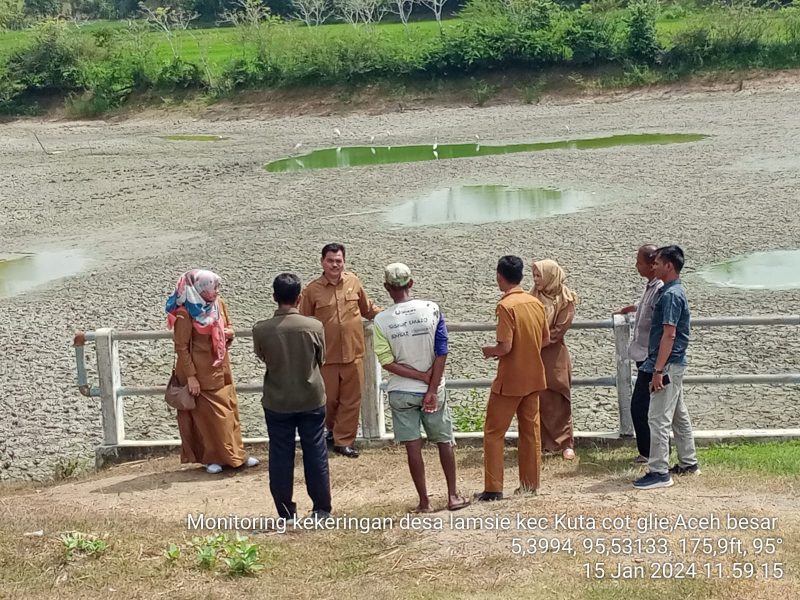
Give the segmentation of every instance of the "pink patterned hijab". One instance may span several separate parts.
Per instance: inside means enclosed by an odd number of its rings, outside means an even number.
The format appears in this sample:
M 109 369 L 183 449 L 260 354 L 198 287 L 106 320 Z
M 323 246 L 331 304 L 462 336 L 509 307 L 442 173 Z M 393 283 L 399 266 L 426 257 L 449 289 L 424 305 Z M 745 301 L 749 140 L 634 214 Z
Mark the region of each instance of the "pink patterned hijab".
M 176 319 L 175 315 L 180 308 L 184 308 L 192 318 L 193 327 L 198 333 L 211 336 L 214 355 L 213 366 L 217 367 L 223 364 L 227 348 L 224 330 L 224 321 L 218 298 L 210 302 L 202 296 L 216 293 L 220 284 L 220 277 L 210 270 L 195 269 L 185 273 L 178 279 L 175 290 L 166 302 L 167 324 L 170 330 L 174 329 Z

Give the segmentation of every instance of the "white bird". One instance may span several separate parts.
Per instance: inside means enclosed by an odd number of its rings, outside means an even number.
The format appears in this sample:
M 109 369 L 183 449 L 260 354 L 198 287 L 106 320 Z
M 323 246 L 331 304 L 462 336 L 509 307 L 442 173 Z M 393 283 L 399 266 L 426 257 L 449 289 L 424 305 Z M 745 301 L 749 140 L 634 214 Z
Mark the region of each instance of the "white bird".
M 302 142 L 298 142 L 294 147 L 293 151 L 294 149 L 295 153 L 302 145 Z
M 341 131 L 338 129 L 340 128 L 334 128 L 333 132 L 337 137 L 341 137 Z
M 478 134 L 474 134 L 476 135 L 474 136 L 476 140 L 480 140 L 480 136 Z
M 392 135 L 390 130 L 386 130 L 386 132 L 385 132 L 387 136 L 391 136 Z
M 375 137 L 376 136 L 372 135 L 370 137 L 370 143 L 373 143 L 375 139 Z
M 570 127 L 567 125 L 565 125 L 565 128 L 568 133 L 570 132 Z

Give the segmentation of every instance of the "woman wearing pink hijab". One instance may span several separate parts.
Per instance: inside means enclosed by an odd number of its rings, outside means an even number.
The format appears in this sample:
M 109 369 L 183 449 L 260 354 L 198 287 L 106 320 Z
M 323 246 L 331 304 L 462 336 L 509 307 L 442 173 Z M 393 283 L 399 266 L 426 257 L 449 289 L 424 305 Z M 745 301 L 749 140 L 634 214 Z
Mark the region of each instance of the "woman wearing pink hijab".
M 179 410 L 177 417 L 181 440 L 181 463 L 203 463 L 207 472 L 213 474 L 221 472 L 224 465 L 234 467 L 258 465 L 258 459 L 246 456 L 242 440 L 237 399 L 227 349 L 235 337 L 225 304 L 219 297 L 220 278 L 212 271 L 196 269 L 183 274 L 179 279 L 175 290 L 166 303 L 168 328 L 174 329 L 174 344 L 177 355 L 176 374 L 181 385 L 188 385 L 189 391 L 196 398 L 196 409 L 189 411 Z
M 530 293 L 544 304 L 550 332 L 550 343 L 542 349 L 541 356 L 544 364 L 547 389 L 540 393 L 540 415 L 542 451 L 561 451 L 564 459 L 571 460 L 575 458 L 571 406 L 571 361 L 569 352 L 564 342 L 564 336 L 574 320 L 577 297 L 565 284 L 566 274 L 554 260 L 543 260 L 534 263 L 532 268 L 533 272 L 534 286 Z

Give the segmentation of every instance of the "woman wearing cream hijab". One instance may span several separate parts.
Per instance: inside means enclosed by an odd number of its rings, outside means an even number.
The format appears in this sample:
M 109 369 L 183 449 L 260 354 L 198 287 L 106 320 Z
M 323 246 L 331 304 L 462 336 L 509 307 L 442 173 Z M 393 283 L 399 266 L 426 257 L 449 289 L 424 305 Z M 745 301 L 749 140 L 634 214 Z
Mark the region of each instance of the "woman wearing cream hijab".
M 575 313 L 576 295 L 564 284 L 566 277 L 560 266 L 553 260 L 544 260 L 533 263 L 534 288 L 529 292 L 544 304 L 547 319 L 550 330 L 550 343 L 542 349 L 542 360 L 544 364 L 547 384 L 547 389 L 540 393 L 540 411 L 542 451 L 561 451 L 564 459 L 571 460 L 575 458 L 571 406 L 571 359 L 563 338 L 572 323 Z

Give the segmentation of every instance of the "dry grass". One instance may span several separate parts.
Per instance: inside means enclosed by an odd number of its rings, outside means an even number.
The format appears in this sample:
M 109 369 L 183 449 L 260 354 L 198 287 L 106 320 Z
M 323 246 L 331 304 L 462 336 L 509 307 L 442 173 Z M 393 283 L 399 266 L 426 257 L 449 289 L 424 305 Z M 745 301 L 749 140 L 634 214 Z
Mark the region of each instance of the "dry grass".
M 336 514 L 392 517 L 395 528 L 365 534 L 354 530 L 252 534 L 265 569 L 253 577 L 231 578 L 221 565 L 209 572 L 197 568 L 191 540 L 200 533 L 185 529 L 185 512 L 205 510 L 209 514 L 272 515 L 264 468 L 213 479 L 170 458 L 124 466 L 54 486 L 0 486 L 0 598 L 124 597 L 129 598 L 237 598 L 246 597 L 351 598 L 369 595 L 378 598 L 577 598 L 603 600 L 630 598 L 667 600 L 763 598 L 793 600 L 800 596 L 800 528 L 796 494 L 785 486 L 792 480 L 773 476 L 775 490 L 753 485 L 749 474 L 702 475 L 655 492 L 637 492 L 630 488 L 630 478 L 639 472 L 620 464 L 617 470 L 600 460 L 568 464 L 554 458 L 546 461 L 541 495 L 473 506 L 456 514 L 461 517 L 572 515 L 587 517 L 727 513 L 778 517 L 777 531 L 768 533 L 785 539 L 775 559 L 785 564 L 783 581 L 717 579 L 598 581 L 585 578 L 583 563 L 602 561 L 610 574 L 619 560 L 588 555 L 579 548 L 583 540 L 615 535 L 636 537 L 636 533 L 614 534 L 606 531 L 540 532 L 449 529 L 447 510 L 434 514 L 445 522 L 443 531 L 408 531 L 398 525 L 414 498 L 402 451 L 391 448 L 364 452 L 360 460 L 332 459 L 331 464 Z M 576 555 L 549 554 L 520 557 L 511 552 L 512 537 L 574 538 Z M 102 555 L 65 560 L 60 535 L 71 530 L 92 533 L 110 542 Z M 459 479 L 463 491 L 478 491 L 481 479 L 480 449 L 459 449 Z M 437 507 L 444 504 L 441 476 L 434 451 L 426 452 L 429 482 Z M 620 559 L 623 565 L 647 565 L 659 557 L 639 555 Z M 172 564 L 163 555 L 170 542 L 182 546 L 182 555 Z M 750 545 L 754 533 L 716 531 L 705 534 L 715 537 L 736 535 Z M 507 487 L 515 485 L 514 452 L 508 452 Z M 722 556 L 711 560 L 724 563 L 728 573 L 734 560 L 756 560 Z M 305 511 L 302 482 L 298 477 L 296 497 Z M 676 549 L 681 533 L 664 534 Z M 694 558 L 677 554 L 667 559 L 675 563 Z M 42 529 L 42 537 L 25 535 Z M 582 450 L 579 455 L 598 458 Z

